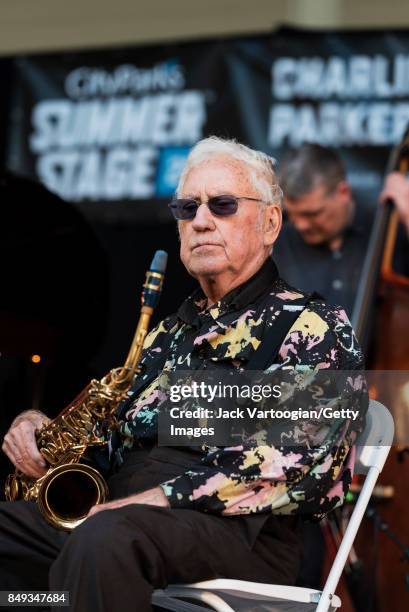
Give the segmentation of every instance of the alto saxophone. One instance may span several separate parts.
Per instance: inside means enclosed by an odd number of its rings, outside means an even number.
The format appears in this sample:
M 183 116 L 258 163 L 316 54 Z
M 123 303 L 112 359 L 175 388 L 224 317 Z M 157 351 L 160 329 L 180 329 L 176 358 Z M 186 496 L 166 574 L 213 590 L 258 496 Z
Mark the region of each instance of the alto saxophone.
M 21 499 L 27 501 L 36 501 L 42 513 L 49 523 L 55 527 L 70 531 L 83 521 L 93 505 L 104 503 L 108 495 L 107 485 L 101 474 L 97 470 L 86 463 L 80 463 L 89 448 L 107 444 L 101 432 L 112 431 L 116 425 L 115 413 L 121 401 L 125 399 L 139 371 L 138 365 L 151 317 L 160 297 L 168 255 L 163 251 L 157 251 L 149 269 L 143 286 L 141 312 L 131 347 L 124 366 L 112 369 L 102 380 L 92 380 L 86 388 L 52 421 L 36 432 L 36 442 L 41 454 L 49 466 L 45 475 L 37 479 L 27 476 L 18 470 L 8 476 L 5 487 L 6 500 L 12 501 Z

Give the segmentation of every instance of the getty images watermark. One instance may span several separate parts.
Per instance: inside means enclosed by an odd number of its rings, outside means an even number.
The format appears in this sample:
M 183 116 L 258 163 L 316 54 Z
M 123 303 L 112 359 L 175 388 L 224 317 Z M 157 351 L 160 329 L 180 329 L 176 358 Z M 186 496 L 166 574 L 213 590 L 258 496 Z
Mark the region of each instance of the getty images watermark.
M 346 426 L 360 430 L 368 402 L 365 378 L 361 372 L 322 371 L 306 372 L 291 371 L 257 372 L 251 371 L 231 372 L 218 369 L 214 371 L 164 372 L 161 388 L 162 399 L 159 414 L 159 443 L 165 445 L 199 445 L 204 444 L 229 446 L 253 437 L 264 443 L 296 446 L 303 436 L 312 444 L 319 443 L 324 435 Z
M 269 408 L 261 409 L 255 406 L 224 408 L 220 407 L 213 409 L 201 407 L 193 408 L 183 408 L 178 405 L 169 409 L 169 414 L 172 419 L 243 419 L 247 418 L 254 419 L 289 419 L 293 421 L 311 419 L 317 420 L 324 419 L 349 419 L 356 420 L 361 412 L 357 409 L 337 407 L 329 405 L 322 405 L 318 408 L 302 409 Z M 254 404 L 269 399 L 278 399 L 282 397 L 281 385 L 276 384 L 272 386 L 268 384 L 240 385 L 224 384 L 220 382 L 215 384 L 193 381 L 189 384 L 172 384 L 169 389 L 169 398 L 170 402 L 179 404 L 182 400 L 195 399 L 214 404 L 215 400 L 249 400 Z

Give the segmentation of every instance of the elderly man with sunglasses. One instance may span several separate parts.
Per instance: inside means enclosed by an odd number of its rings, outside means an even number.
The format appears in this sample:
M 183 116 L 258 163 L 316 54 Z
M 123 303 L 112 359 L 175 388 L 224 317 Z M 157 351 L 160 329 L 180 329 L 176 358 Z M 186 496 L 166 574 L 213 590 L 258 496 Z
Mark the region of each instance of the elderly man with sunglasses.
M 270 256 L 281 226 L 281 194 L 270 157 L 235 142 L 211 137 L 200 142 L 191 150 L 174 200 L 169 205 L 178 223 L 181 258 L 188 272 L 198 280 L 199 289 L 182 303 L 178 311 L 161 322 L 147 337 L 141 362 L 144 368 L 127 401 L 120 407 L 118 429 L 110 442 L 112 465 L 109 486 L 112 501 L 93 508 L 88 518 L 70 534 L 59 532 L 45 522 L 35 505 L 26 502 L 0 503 L 0 589 L 50 589 L 69 591 L 72 611 L 150 611 L 152 590 L 177 582 L 187 583 L 219 577 L 293 585 L 300 562 L 299 516 L 320 517 L 342 502 L 350 482 L 354 434 L 344 420 L 315 449 L 301 436 L 296 448 L 244 438 L 235 446 L 163 446 L 158 446 L 158 417 L 163 403 L 159 374 L 181 371 L 229 373 L 247 370 L 309 372 L 331 369 L 360 370 L 362 355 L 344 311 L 326 305 L 317 297 L 299 292 L 282 281 Z M 38 478 L 46 468 L 34 444 L 34 431 L 46 417 L 37 411 L 20 414 L 4 440 L 3 448 L 12 461 L 27 473 Z M 349 403 L 360 409 L 360 427 L 366 407 L 363 385 L 352 384 Z

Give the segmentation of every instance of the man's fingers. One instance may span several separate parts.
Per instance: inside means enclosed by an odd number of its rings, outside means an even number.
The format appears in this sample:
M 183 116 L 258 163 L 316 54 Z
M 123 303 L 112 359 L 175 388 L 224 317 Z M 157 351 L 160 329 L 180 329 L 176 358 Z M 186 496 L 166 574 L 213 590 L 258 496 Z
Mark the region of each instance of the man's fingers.
M 32 477 L 38 478 L 45 474 L 47 469 L 46 464 L 37 447 L 35 441 L 34 429 L 32 425 L 26 423 L 22 423 L 8 432 L 5 439 L 7 454 L 15 466 L 24 473 Z
M 44 424 L 48 424 L 50 422 L 50 418 L 45 415 L 39 411 L 35 410 L 27 410 L 17 416 L 14 420 L 10 428 L 12 429 L 21 423 L 26 422 L 33 424 L 36 429 L 40 429 Z
M 386 201 L 389 197 L 388 192 L 385 190 L 384 190 L 380 193 L 379 198 L 379 202 L 383 204 L 385 204 Z
M 49 421 L 48 417 L 35 411 L 28 411 L 15 419 L 10 429 L 5 436 L 2 445 L 2 449 L 15 466 L 15 467 L 28 476 L 35 478 L 39 478 L 45 474 L 47 470 L 47 465 L 37 447 L 35 435 L 36 429 L 40 428 L 44 422 Z
M 121 507 L 126 504 L 126 500 L 125 499 L 121 499 L 119 500 L 113 500 L 113 501 L 101 504 L 94 505 L 90 510 L 87 516 L 91 516 L 101 511 L 108 510 L 110 510 Z
M 110 507 L 107 507 L 107 504 L 101 504 L 91 507 L 91 508 L 87 516 L 88 517 L 92 516 L 101 511 L 111 509 Z
M 24 457 L 10 439 L 5 439 L 2 446 L 2 449 L 15 467 L 27 475 L 32 477 L 37 478 L 43 475 L 46 470 L 41 470 L 36 466 L 33 467 Z
M 127 505 L 140 503 L 147 504 L 156 505 L 164 507 L 169 507 L 169 502 L 161 489 L 152 489 L 138 494 L 133 494 L 125 498 L 122 498 L 101 504 L 95 505 L 91 508 L 87 516 L 87 518 L 101 511 L 116 509 Z
M 8 434 L 7 433 L 3 441 L 2 448 L 3 451 L 13 464 L 16 465 L 16 458 L 14 450 L 14 448 L 11 442 Z
M 10 432 L 13 437 L 13 439 L 18 446 L 25 460 L 30 460 L 41 467 L 45 467 L 45 461 L 37 447 L 35 436 L 35 429 L 32 424 L 25 422 L 17 426 Z
M 87 516 L 88 517 L 89 517 L 96 514 L 99 510 L 98 506 L 92 506 Z

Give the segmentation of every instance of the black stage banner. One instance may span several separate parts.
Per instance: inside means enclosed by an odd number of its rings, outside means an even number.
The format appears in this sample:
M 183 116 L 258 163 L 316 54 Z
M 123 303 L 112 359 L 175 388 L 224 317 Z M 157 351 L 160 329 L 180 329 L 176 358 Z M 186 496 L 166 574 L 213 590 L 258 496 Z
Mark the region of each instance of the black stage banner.
M 137 47 L 118 50 L 20 57 L 15 60 L 12 109 L 8 135 L 7 164 L 13 170 L 39 179 L 48 187 L 89 214 L 104 219 L 127 219 L 148 223 L 168 220 L 168 212 L 162 201 L 174 192 L 181 168 L 192 145 L 204 136 L 211 134 L 234 138 L 267 152 L 279 159 L 287 148 L 308 141 L 336 147 L 345 160 L 353 188 L 361 199 L 373 200 L 379 191 L 390 148 L 399 141 L 409 118 L 409 32 L 393 31 L 317 32 L 283 29 L 274 34 L 161 46 Z

